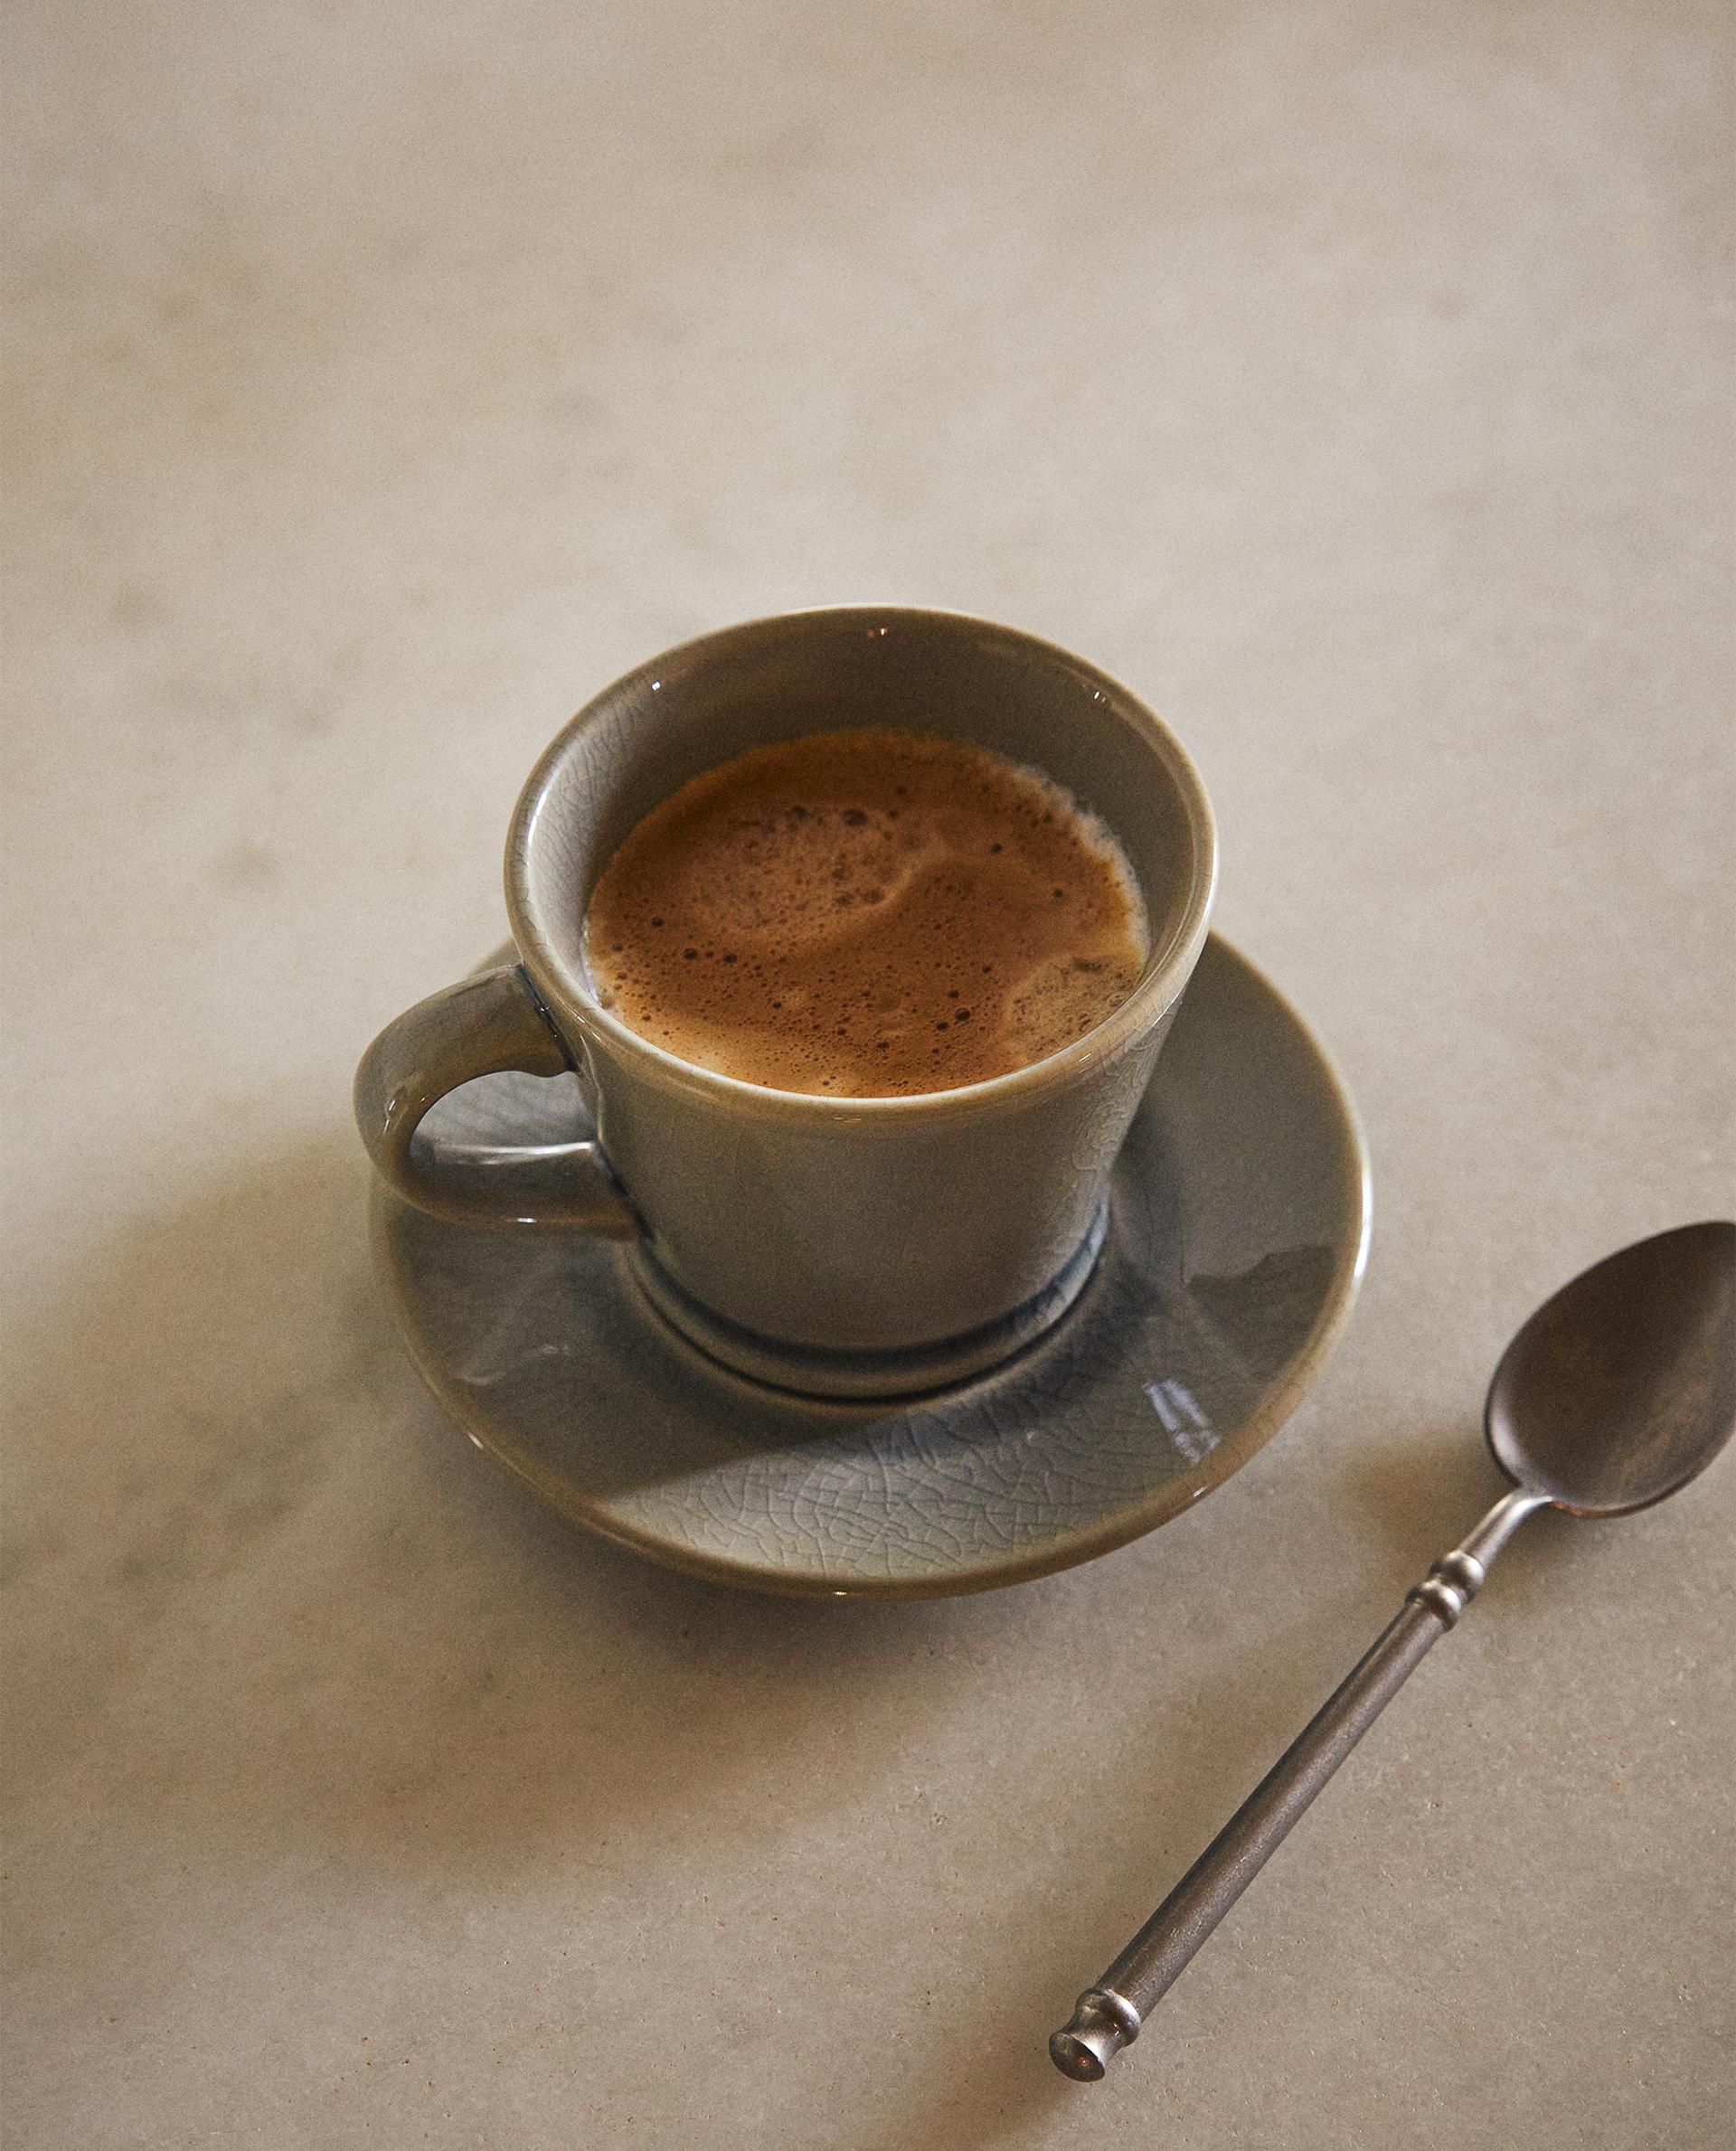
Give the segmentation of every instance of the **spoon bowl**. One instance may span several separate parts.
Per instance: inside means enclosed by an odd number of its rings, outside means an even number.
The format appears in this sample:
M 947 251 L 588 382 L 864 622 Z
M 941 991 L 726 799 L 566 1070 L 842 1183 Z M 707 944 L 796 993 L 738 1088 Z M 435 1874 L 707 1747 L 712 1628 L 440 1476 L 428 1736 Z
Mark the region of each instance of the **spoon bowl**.
M 1486 1410 L 1485 1435 L 1497 1464 L 1514 1483 L 1576 1515 L 1606 1517 L 1633 1513 L 1669 1496 L 1703 1470 L 1736 1430 L 1736 1223 L 1720 1221 L 1684 1226 L 1631 1245 L 1581 1273 L 1535 1311 L 1510 1343 L 1493 1377 Z

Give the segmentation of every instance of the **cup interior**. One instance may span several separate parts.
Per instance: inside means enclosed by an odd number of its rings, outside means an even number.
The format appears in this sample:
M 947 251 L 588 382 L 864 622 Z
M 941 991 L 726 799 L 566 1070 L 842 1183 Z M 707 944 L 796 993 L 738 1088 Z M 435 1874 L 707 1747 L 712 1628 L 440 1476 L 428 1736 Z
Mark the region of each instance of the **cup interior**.
M 574 719 L 545 752 L 521 800 L 507 855 L 508 896 L 515 933 L 539 984 L 596 1012 L 582 958 L 582 923 L 592 889 L 609 858 L 642 817 L 691 778 L 760 745 L 835 730 L 895 729 L 969 740 L 1052 777 L 1118 836 L 1146 903 L 1151 952 L 1134 999 L 1202 939 L 1215 873 L 1215 835 L 1202 784 L 1177 740 L 1126 687 L 1058 647 L 1014 630 L 957 614 L 863 606 L 780 616 L 722 630 L 684 646 L 617 681 Z

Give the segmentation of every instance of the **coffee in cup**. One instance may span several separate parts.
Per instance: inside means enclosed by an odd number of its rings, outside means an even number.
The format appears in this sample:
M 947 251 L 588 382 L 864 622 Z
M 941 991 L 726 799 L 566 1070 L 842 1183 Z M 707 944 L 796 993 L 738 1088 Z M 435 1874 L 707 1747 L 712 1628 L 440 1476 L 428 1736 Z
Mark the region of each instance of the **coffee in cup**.
M 1085 1288 L 1106 1233 L 1108 1177 L 1206 938 L 1215 882 L 1215 831 L 1203 787 L 1180 743 L 1127 687 L 1041 638 L 959 615 L 869 605 L 746 622 L 662 654 L 602 691 L 556 737 L 525 783 L 507 840 L 505 892 L 516 958 L 408 1009 L 373 1043 L 356 1074 L 357 1124 L 392 1188 L 425 1211 L 499 1231 L 608 1233 L 646 1299 L 689 1345 L 735 1373 L 810 1394 L 878 1401 L 965 1381 L 1044 1334 Z M 573 1139 L 518 1148 L 448 1143 L 423 1118 L 458 1084 L 503 1072 L 572 1079 Z M 701 877 L 698 835 L 722 846 L 712 878 Z M 864 911 L 890 930 L 858 934 Z
M 584 958 L 600 1003 L 638 1034 L 691 1063 L 773 1090 L 838 1097 L 892 1097 L 950 1090 L 1022 1070 L 1092 1029 L 1127 996 L 1147 960 L 1148 935 L 1139 887 L 1114 835 L 1053 780 L 968 740 L 861 729 L 761 746 L 691 780 L 640 820 L 609 862 L 589 899 Z

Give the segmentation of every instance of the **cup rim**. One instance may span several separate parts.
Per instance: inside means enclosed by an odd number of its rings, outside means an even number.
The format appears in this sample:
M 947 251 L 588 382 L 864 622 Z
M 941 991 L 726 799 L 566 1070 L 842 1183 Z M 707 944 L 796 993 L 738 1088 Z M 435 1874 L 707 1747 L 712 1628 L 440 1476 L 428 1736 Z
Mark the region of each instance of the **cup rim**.
M 524 970 L 553 1013 L 575 1012 L 581 1028 L 599 1032 L 638 1073 L 665 1088 L 704 1097 L 760 1116 L 828 1123 L 898 1122 L 982 1109 L 1076 1081 L 1132 1044 L 1177 1001 L 1206 940 L 1218 876 L 1217 826 L 1202 778 L 1177 735 L 1125 684 L 1050 639 L 954 609 L 865 603 L 817 606 L 763 615 L 689 638 L 623 674 L 590 698 L 544 748 L 524 787 L 514 812 L 505 854 L 505 896 L 510 924 Z M 1144 734 L 1180 798 L 1194 847 L 1194 869 L 1179 920 L 1127 997 L 1089 1032 L 1026 1066 L 951 1089 L 890 1096 L 861 1097 L 788 1091 L 729 1076 L 678 1056 L 644 1038 L 601 1005 L 590 986 L 558 955 L 535 891 L 533 869 L 549 803 L 563 771 L 606 705 L 652 684 L 671 661 L 792 621 L 857 622 L 883 631 L 897 623 L 939 622 L 968 628 L 1059 664 L 1106 696 Z

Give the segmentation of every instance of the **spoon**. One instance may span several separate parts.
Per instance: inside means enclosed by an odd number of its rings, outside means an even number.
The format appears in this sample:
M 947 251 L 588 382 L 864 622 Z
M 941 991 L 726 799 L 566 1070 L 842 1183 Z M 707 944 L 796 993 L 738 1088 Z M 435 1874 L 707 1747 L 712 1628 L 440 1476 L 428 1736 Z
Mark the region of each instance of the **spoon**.
M 1081 1994 L 1071 2019 L 1048 2043 L 1056 2068 L 1080 2082 L 1101 2080 L 1112 2056 L 1137 2037 L 1146 2017 L 1433 1644 L 1456 1624 L 1503 1548 L 1527 1517 L 1551 1506 L 1584 1518 L 1626 1515 L 1675 1494 L 1707 1467 L 1736 1431 L 1736 1222 L 1711 1222 L 1683 1227 L 1633 1244 L 1583 1272 L 1535 1311 L 1508 1345 L 1490 1383 L 1485 1436 L 1496 1463 L 1514 1485 L 1458 1547 L 1438 1561 L 1384 1632 L 1096 1986 Z

